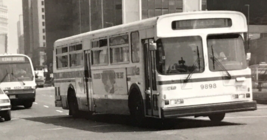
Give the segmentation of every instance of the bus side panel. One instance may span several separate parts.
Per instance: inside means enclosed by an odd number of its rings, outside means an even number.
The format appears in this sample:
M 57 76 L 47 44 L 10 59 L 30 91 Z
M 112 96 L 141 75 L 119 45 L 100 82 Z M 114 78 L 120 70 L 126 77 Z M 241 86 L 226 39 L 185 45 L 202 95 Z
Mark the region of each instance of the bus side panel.
M 63 109 L 68 109 L 67 100 L 67 95 L 68 87 L 69 83 L 65 81 L 60 81 L 56 79 L 55 80 L 55 87 L 58 88 L 58 93 L 61 98 L 62 106 Z
M 128 108 L 128 98 L 127 89 L 126 74 L 126 70 L 125 68 L 121 68 L 119 69 L 114 69 L 94 70 L 92 71 L 93 79 L 93 90 L 94 92 L 93 96 L 94 102 L 96 106 L 96 112 L 102 113 L 121 114 L 127 114 L 129 113 Z
M 77 99 L 78 105 L 79 110 L 86 111 L 88 111 L 88 109 L 87 96 L 85 91 L 84 84 L 85 84 L 83 78 L 81 77 L 75 79 L 75 84 L 74 86 Z

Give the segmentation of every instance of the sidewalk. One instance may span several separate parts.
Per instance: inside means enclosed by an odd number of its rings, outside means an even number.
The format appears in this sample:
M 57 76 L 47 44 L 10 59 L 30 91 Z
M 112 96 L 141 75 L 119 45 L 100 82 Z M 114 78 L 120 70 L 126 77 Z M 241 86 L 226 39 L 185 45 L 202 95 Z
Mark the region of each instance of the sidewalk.
M 262 104 L 267 104 L 267 89 L 262 89 L 262 91 L 258 91 L 257 89 L 253 89 L 253 100 L 254 100 L 258 101 L 256 102 Z

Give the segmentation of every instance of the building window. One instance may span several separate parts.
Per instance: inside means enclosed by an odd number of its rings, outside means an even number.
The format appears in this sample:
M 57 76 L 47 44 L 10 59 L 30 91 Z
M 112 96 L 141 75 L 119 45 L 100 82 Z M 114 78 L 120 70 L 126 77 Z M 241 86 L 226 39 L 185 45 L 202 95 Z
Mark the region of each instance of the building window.
M 44 35 L 43 37 L 44 41 L 46 38 Z
M 45 17 L 46 16 L 42 15 L 42 19 L 45 19 Z
M 44 8 L 42 8 L 42 12 L 44 12 Z
M 46 43 L 44 41 L 43 43 L 43 47 L 46 47 Z
M 45 22 L 42 22 L 42 25 L 45 26 Z
M 44 5 L 44 1 L 40 2 L 43 4 L 41 5 Z
M 43 33 L 45 33 L 45 29 L 43 29 Z

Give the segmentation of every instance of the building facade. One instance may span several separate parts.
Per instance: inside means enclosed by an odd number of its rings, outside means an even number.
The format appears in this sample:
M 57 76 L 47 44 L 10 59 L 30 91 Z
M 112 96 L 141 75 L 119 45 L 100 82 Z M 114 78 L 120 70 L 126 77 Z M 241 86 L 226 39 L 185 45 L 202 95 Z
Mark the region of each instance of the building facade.
M 17 52 L 18 54 L 22 54 L 26 53 L 24 51 L 24 37 L 23 22 L 23 15 L 20 15 L 19 17 L 19 21 L 17 23 L 17 31 L 18 43 L 18 47 Z
M 0 54 L 7 53 L 7 42 L 8 26 L 8 15 L 7 17 L 8 11 L 7 7 L 3 2 L 3 0 L 0 0 Z
M 45 18 L 45 5 L 44 0 L 24 0 L 22 1 L 23 11 L 23 16 L 24 36 L 24 53 L 32 58 L 33 64 L 36 67 L 42 66 L 45 58 L 46 37 Z
M 183 12 L 183 0 L 59 0 L 55 1 L 49 0 L 45 0 L 45 10 L 47 45 L 46 51 L 47 57 L 47 64 L 49 73 L 53 72 L 52 71 L 53 55 L 53 44 L 57 39 L 66 37 L 81 33 L 99 29 L 131 22 L 152 17 L 159 15 L 170 13 L 179 12 Z
M 220 0 L 193 0 L 197 2 L 185 0 L 61 0 L 53 1 L 45 0 L 46 37 L 47 47 L 46 51 L 47 57 L 46 65 L 52 66 L 53 60 L 52 61 L 53 44 L 57 39 L 70 36 L 81 33 L 99 29 L 140 20 L 164 14 L 194 10 L 233 10 L 242 12 L 247 17 L 249 26 L 249 35 L 248 47 L 250 52 L 252 52 L 252 58 L 251 65 L 263 62 L 267 62 L 267 45 L 267 34 L 267 9 L 263 6 L 267 5 L 267 1 L 259 0 L 224 0 L 224 3 Z M 51 67 L 48 72 L 52 72 Z

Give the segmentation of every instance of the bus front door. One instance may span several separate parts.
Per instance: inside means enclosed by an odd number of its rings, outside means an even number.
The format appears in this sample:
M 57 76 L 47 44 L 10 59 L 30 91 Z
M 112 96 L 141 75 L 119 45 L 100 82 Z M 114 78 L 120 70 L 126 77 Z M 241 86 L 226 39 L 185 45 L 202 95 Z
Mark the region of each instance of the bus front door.
M 146 115 L 151 116 L 157 117 L 159 116 L 158 97 L 157 91 L 156 74 L 156 53 L 154 50 L 150 50 L 149 47 L 149 42 L 153 41 L 155 39 L 143 39 L 142 42 L 144 50 L 144 58 L 145 66 L 144 64 L 145 72 L 145 101 L 146 111 Z
M 87 99 L 87 103 L 88 111 L 94 111 L 93 105 L 93 101 L 92 94 L 93 94 L 92 89 L 92 82 L 91 65 L 91 54 L 89 50 L 88 50 L 84 52 L 84 80 L 85 82 L 84 86 L 85 92 Z

